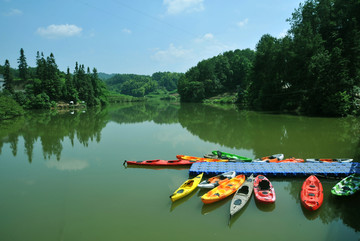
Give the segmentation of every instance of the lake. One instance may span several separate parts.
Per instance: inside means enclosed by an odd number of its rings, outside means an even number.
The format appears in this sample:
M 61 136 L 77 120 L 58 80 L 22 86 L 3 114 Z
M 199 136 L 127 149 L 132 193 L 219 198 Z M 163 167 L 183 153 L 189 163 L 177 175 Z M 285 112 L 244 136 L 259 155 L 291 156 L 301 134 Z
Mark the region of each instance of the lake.
M 172 204 L 169 196 L 189 177 L 188 168 L 136 168 L 123 166 L 124 160 L 149 160 L 154 159 L 175 160 L 177 154 L 201 156 L 214 150 L 219 150 L 253 158 L 282 152 L 286 157 L 309 158 L 352 158 L 360 161 L 360 119 L 352 117 L 342 118 L 324 118 L 273 114 L 240 110 L 230 105 L 216 107 L 199 104 L 183 104 L 167 102 L 114 104 L 103 110 L 91 109 L 84 111 L 66 111 L 59 113 L 35 111 L 16 119 L 0 122 L 0 241 L 55 240 L 212 240 L 239 240 L 264 238 L 270 240 L 360 240 L 360 192 L 350 197 L 341 198 L 332 196 L 329 189 L 339 180 L 321 178 L 325 194 L 323 206 L 313 213 L 302 208 L 299 195 L 304 178 L 269 178 L 275 188 L 277 199 L 275 205 L 261 205 L 252 198 L 242 211 L 229 220 L 229 208 L 231 197 L 214 204 L 203 205 L 200 198 L 206 191 L 197 189 L 187 197 Z

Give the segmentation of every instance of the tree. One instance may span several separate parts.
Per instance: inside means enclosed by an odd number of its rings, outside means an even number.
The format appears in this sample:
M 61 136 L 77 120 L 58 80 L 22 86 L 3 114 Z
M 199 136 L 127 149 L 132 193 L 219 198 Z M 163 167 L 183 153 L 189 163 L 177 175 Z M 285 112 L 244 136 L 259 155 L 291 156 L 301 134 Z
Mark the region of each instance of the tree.
M 28 68 L 26 61 L 26 57 L 25 57 L 23 48 L 21 48 L 20 51 L 20 56 L 18 60 L 19 68 L 19 75 L 22 81 L 26 81 L 28 78 L 27 68 Z
M 13 77 L 11 72 L 9 60 L 6 59 L 5 61 L 4 70 L 4 78 L 5 82 L 4 85 L 4 89 L 8 91 L 9 93 L 13 93 L 14 92 L 13 87 Z

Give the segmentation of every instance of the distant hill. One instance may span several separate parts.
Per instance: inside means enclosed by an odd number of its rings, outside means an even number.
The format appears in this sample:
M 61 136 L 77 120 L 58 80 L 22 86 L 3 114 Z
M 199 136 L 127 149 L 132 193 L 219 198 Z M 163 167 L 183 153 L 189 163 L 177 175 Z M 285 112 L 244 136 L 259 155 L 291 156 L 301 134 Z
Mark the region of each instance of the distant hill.
M 115 75 L 116 74 L 109 74 L 101 72 L 99 74 L 98 72 L 98 77 L 102 80 L 104 81 L 107 80 Z

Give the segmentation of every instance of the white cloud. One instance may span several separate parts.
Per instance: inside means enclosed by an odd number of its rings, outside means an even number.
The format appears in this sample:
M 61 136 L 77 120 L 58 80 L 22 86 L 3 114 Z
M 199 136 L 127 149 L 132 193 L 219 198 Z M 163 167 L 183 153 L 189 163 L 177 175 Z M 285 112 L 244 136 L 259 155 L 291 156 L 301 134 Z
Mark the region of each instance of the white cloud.
M 201 43 L 205 41 L 208 41 L 214 39 L 214 35 L 210 33 L 206 33 L 206 34 L 199 38 L 196 38 L 195 41 L 197 43 Z
M 179 59 L 190 58 L 188 57 L 192 55 L 192 51 L 187 49 L 182 48 L 181 46 L 179 47 L 173 46 L 175 45 L 171 43 L 169 46 L 169 48 L 165 50 L 157 50 L 155 54 L 151 57 L 154 59 L 161 62 L 173 62 Z
M 3 14 L 5 16 L 18 16 L 23 14 L 23 12 L 21 10 L 17 9 L 11 9 L 11 10 Z
M 243 27 L 248 24 L 248 18 L 244 19 L 244 20 L 237 23 L 237 24 L 239 27 Z
M 186 13 L 203 11 L 204 9 L 203 0 L 164 0 L 163 3 L 167 8 L 167 14 L 173 15 L 178 14 L 184 12 Z
M 86 160 L 70 159 L 63 159 L 65 160 L 57 161 L 52 161 L 46 162 L 46 166 L 49 168 L 55 168 L 62 171 L 76 171 L 84 169 L 89 165 L 87 161 Z
M 122 32 L 127 34 L 131 34 L 132 32 L 132 31 L 126 28 L 122 29 Z
M 79 27 L 75 25 L 63 24 L 65 25 L 50 25 L 47 27 L 46 28 L 40 27 L 37 29 L 37 33 L 41 36 L 48 38 L 53 38 L 70 37 L 78 35 L 82 32 L 82 28 Z

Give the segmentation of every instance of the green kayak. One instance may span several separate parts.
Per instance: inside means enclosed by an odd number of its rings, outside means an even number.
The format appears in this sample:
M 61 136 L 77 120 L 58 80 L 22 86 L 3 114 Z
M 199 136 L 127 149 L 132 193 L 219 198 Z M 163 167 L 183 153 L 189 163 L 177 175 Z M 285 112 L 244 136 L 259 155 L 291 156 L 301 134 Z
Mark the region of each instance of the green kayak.
M 339 182 L 331 189 L 331 193 L 338 196 L 348 196 L 353 194 L 359 190 L 360 190 L 360 176 L 355 174 L 353 174 L 343 179 Z
M 253 159 L 237 155 L 224 152 L 218 151 L 212 151 L 212 154 L 217 155 L 218 158 L 225 159 L 233 159 L 242 161 L 247 162 L 251 162 L 252 160 Z

